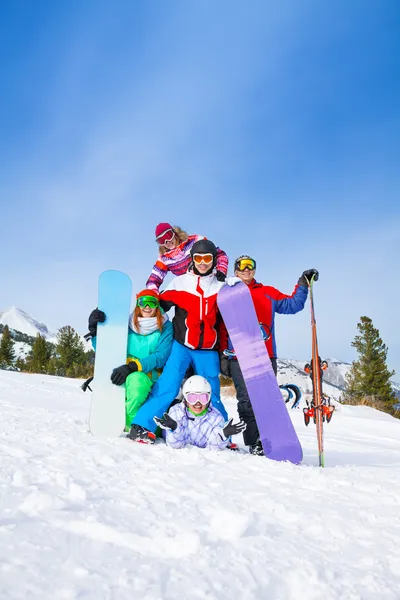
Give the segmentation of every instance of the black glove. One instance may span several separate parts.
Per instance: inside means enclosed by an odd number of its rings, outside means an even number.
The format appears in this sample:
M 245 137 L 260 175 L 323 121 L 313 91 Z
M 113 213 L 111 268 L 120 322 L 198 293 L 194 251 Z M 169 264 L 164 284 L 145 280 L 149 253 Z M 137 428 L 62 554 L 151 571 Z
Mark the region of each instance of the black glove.
M 105 313 L 97 308 L 90 313 L 88 323 L 88 328 L 92 338 L 96 337 L 97 331 L 97 325 L 100 321 L 101 323 L 105 321 L 106 317 Z
M 216 273 L 216 277 L 219 282 L 224 282 L 226 279 L 226 275 L 221 271 L 217 270 Z
M 233 424 L 232 425 L 233 418 L 231 418 L 225 425 L 223 429 L 223 433 L 225 437 L 225 438 L 229 438 L 230 436 L 238 434 L 242 432 L 246 429 L 247 425 L 242 421 L 237 422 L 239 423 Z
M 227 377 L 231 378 L 230 361 L 230 359 L 226 356 L 222 354 L 220 356 L 220 370 L 221 374 Z
M 298 281 L 298 285 L 300 286 L 304 286 L 308 287 L 309 284 L 311 280 L 312 276 L 314 276 L 314 281 L 317 281 L 319 277 L 319 273 L 318 270 L 314 269 L 309 269 L 305 271 L 304 271 Z
M 132 361 L 127 364 L 119 366 L 113 370 L 110 378 L 113 384 L 117 385 L 121 385 L 125 382 L 128 375 L 138 370 L 138 366 L 136 362 Z
M 175 431 L 177 427 L 177 422 L 166 412 L 165 411 L 162 418 L 154 417 L 153 419 L 158 426 L 165 430 L 169 429 L 173 431 Z
M 85 393 L 88 388 L 91 392 L 92 390 L 90 386 L 90 384 L 93 380 L 94 378 L 93 376 L 89 378 L 81 385 L 81 388 Z

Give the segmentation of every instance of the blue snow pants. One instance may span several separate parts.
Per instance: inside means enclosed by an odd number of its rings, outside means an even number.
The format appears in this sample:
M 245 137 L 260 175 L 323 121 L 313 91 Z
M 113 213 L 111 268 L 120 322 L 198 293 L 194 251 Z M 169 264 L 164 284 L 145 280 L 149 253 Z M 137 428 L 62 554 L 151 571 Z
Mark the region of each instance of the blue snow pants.
M 220 365 L 218 352 L 209 350 L 192 350 L 174 340 L 171 353 L 160 377 L 154 385 L 150 394 L 133 419 L 132 424 L 140 425 L 150 431 L 155 432 L 157 427 L 153 420 L 154 416 L 162 417 L 163 413 L 168 410 L 171 403 L 177 396 L 187 368 L 192 364 L 196 374 L 205 377 L 210 383 L 212 392 L 211 399 L 212 405 L 220 411 L 226 421 L 229 419 L 226 410 L 220 398 L 220 383 L 219 379 Z

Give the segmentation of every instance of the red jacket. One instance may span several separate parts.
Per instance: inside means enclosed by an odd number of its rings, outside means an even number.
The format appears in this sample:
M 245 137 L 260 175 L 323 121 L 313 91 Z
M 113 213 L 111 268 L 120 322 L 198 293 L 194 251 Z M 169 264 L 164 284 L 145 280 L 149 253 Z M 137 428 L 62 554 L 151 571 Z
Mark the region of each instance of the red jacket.
M 265 342 L 268 353 L 271 358 L 276 358 L 276 349 L 274 323 L 274 319 L 275 313 L 284 314 L 294 314 L 302 310 L 305 304 L 308 293 L 308 287 L 296 285 L 292 294 L 289 296 L 270 286 L 265 286 L 253 279 L 248 286 L 250 290 L 257 316 L 264 334 L 266 338 Z M 219 351 L 222 352 L 227 349 L 233 349 L 225 325 L 221 319 L 219 326 Z
M 173 320 L 174 332 L 174 339 L 191 349 L 217 350 L 217 332 L 216 328 L 217 314 L 217 295 L 219 291 L 225 284 L 218 281 L 215 275 L 198 276 L 191 271 L 173 279 L 166 289 L 160 295 L 160 305 L 166 311 L 175 305 L 175 315 Z

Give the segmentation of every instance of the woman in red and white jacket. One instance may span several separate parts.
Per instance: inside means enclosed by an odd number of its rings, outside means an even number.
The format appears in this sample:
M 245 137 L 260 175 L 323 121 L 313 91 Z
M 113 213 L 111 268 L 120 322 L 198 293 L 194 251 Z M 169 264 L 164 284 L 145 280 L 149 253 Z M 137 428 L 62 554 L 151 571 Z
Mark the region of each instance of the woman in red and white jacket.
M 196 242 L 205 238 L 199 235 L 189 235 L 178 226 L 173 227 L 168 223 L 161 223 L 157 225 L 155 232 L 156 240 L 159 247 L 159 256 L 146 283 L 146 288 L 158 290 L 168 272 L 170 272 L 177 276 L 186 273 L 191 262 L 191 249 Z M 228 257 L 224 251 L 217 247 L 217 252 L 216 261 L 214 266 L 216 271 L 215 275 L 218 281 L 225 281 L 228 268 Z

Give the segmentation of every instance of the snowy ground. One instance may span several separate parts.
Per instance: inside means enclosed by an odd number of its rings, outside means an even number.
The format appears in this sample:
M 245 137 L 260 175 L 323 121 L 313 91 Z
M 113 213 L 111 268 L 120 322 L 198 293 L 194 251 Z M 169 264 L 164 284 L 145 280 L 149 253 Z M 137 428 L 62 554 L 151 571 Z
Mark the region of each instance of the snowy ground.
M 315 429 L 303 426 L 300 411 L 291 412 L 304 449 L 304 464 L 299 467 L 226 451 L 215 453 L 196 449 L 170 450 L 161 443 L 149 448 L 121 439 L 101 441 L 87 433 L 87 418 L 90 395 L 81 393 L 77 381 L 0 371 L 0 474 L 0 599 L 119 599 L 318 600 L 400 600 L 400 421 L 366 407 L 342 407 L 326 430 L 326 470 L 317 468 Z M 231 399 L 227 407 L 234 412 Z

